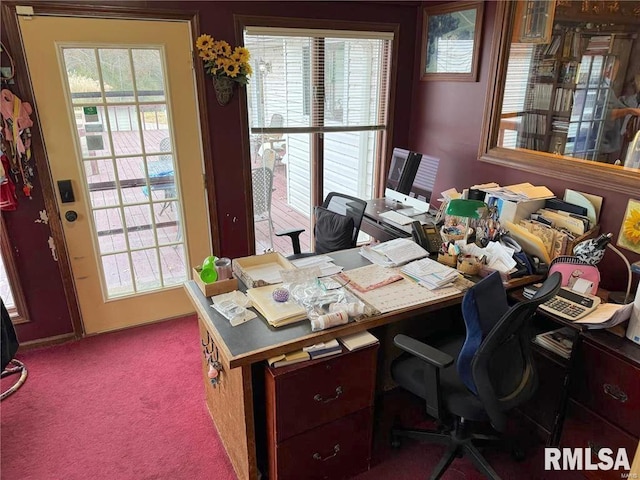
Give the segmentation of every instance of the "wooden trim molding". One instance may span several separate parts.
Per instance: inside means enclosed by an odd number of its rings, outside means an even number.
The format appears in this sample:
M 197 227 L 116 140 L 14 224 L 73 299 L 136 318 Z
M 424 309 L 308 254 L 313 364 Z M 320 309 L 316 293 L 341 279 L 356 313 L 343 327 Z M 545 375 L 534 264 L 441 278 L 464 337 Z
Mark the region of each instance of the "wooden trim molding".
M 498 2 L 492 44 L 491 67 L 488 91 L 479 152 L 478 157 L 482 161 L 548 177 L 561 177 L 567 180 L 585 185 L 633 196 L 637 196 L 640 182 L 640 172 L 613 165 L 558 156 L 554 154 L 521 149 L 514 150 L 496 147 L 499 131 L 502 102 L 510 43 L 512 36 L 515 1 Z

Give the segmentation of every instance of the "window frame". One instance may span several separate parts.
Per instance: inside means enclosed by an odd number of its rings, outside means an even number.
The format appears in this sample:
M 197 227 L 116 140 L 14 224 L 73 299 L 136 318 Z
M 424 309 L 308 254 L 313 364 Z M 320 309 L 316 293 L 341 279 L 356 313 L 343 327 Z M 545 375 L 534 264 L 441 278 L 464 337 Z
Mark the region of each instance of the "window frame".
M 26 300 L 23 291 L 18 273 L 18 269 L 13 254 L 13 249 L 10 242 L 4 218 L 0 215 L 0 252 L 13 297 L 15 306 L 11 308 L 7 307 L 12 322 L 16 325 L 26 323 L 30 321 Z
M 374 196 L 379 196 L 384 189 L 385 172 L 388 168 L 391 156 L 393 132 L 397 71 L 398 65 L 398 40 L 400 32 L 400 25 L 395 23 L 357 22 L 332 20 L 234 15 L 236 43 L 244 45 L 243 34 L 245 27 L 250 26 L 264 27 L 297 28 L 325 30 L 376 31 L 393 33 L 395 39 L 392 43 L 391 62 L 389 66 L 389 98 L 387 116 L 388 122 L 384 134 L 380 136 L 378 150 L 382 153 L 374 168 Z M 312 143 L 313 154 L 317 160 L 314 164 L 311 174 L 312 191 L 311 202 L 319 206 L 323 200 L 323 179 L 322 134 L 318 140 Z M 243 147 L 246 165 L 250 166 L 250 155 L 249 134 L 243 140 Z M 241 107 L 246 113 L 248 106 L 246 91 L 242 90 L 240 94 Z M 251 178 L 250 168 L 245 168 L 245 178 L 246 192 L 250 192 Z M 249 245 L 255 245 L 254 231 L 252 225 L 248 224 Z M 246 131 L 250 129 L 248 115 L 241 115 L 242 128 Z M 250 221 L 253 217 L 251 197 L 247 201 L 247 217 Z

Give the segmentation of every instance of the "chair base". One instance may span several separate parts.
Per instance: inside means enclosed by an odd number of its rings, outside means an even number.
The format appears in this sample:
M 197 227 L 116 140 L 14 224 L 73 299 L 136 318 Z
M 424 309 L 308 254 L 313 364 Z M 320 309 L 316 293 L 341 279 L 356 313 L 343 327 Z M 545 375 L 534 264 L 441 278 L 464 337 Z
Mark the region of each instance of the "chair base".
M 430 475 L 430 480 L 439 480 L 456 457 L 467 456 L 478 470 L 489 479 L 500 480 L 498 475 L 482 455 L 474 443 L 487 444 L 503 444 L 503 438 L 494 435 L 472 434 L 467 433 L 463 422 L 456 422 L 455 427 L 449 430 L 440 431 L 413 429 L 393 428 L 391 435 L 393 447 L 399 446 L 399 437 L 405 437 L 423 441 L 447 445 L 448 447 L 446 452 Z

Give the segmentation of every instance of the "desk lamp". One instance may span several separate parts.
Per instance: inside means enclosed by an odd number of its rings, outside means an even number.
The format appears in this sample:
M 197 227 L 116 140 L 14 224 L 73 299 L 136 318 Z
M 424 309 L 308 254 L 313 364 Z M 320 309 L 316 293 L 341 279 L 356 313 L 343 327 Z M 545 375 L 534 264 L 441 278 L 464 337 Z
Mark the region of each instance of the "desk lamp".
M 625 256 L 615 247 L 611 243 L 612 233 L 606 233 L 595 238 L 586 240 L 577 244 L 573 249 L 574 255 L 581 261 L 590 265 L 597 265 L 603 258 L 607 247 L 612 250 L 623 259 L 627 267 L 628 275 L 628 279 L 627 288 L 623 303 L 626 304 L 629 300 L 632 278 L 631 267 L 629 262 Z

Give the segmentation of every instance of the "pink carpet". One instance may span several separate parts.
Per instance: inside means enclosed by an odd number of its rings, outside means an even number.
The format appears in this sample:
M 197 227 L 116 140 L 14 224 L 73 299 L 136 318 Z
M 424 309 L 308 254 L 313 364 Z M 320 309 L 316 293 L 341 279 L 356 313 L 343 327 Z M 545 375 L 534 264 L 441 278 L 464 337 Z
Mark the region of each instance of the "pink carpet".
M 17 358 L 25 363 L 29 371 L 27 382 L 15 393 L 0 404 L 0 477 L 4 480 L 87 480 L 169 479 L 174 480 L 227 480 L 236 478 L 206 409 L 200 367 L 200 342 L 195 316 L 87 338 L 62 345 L 18 353 Z M 411 480 L 426 477 L 444 452 L 444 447 L 407 440 L 398 451 L 388 447 L 388 432 L 394 417 L 399 414 L 401 422 L 409 425 L 418 423 L 424 419 L 422 402 L 398 390 L 378 399 L 373 461 L 371 470 L 358 476 L 357 480 Z M 487 452 L 488 459 L 503 479 L 534 480 L 571 480 L 583 477 L 566 472 L 554 476 L 542 470 L 542 445 L 531 444 L 528 458 L 522 463 L 515 463 L 508 454 Z M 442 480 L 478 480 L 482 478 L 467 459 L 456 459 Z M 3 390 L 13 378 L 2 379 Z
M 200 342 L 195 316 L 87 338 L 79 341 L 43 349 L 18 353 L 15 357 L 26 363 L 29 373 L 26 383 L 15 393 L 1 403 L 1 478 L 7 480 L 90 479 L 94 480 L 159 479 L 234 479 L 235 475 L 206 409 L 200 367 Z

